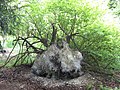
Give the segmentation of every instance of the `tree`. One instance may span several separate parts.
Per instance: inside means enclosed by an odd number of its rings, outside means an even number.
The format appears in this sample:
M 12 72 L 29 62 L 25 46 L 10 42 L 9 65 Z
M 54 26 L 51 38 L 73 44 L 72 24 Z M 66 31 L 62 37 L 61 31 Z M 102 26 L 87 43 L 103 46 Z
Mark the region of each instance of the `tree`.
M 2 0 L 0 2 L 0 24 L 1 30 L 1 34 L 4 35 L 8 33 L 9 34 L 13 34 L 13 31 L 12 31 L 10 26 L 12 23 L 13 25 L 16 19 L 15 10 L 15 8 L 9 4 L 13 1 L 11 0 L 6 0 L 8 1 Z
M 108 7 L 109 5 L 109 9 L 111 9 L 113 13 L 114 14 L 118 16 L 119 18 L 120 14 L 120 1 L 118 0 L 109 0 Z
M 53 0 L 39 2 L 35 0 L 29 1 L 31 0 L 27 0 L 17 13 L 19 13 L 21 22 L 19 24 L 16 28 L 17 37 L 15 41 L 20 44 L 22 50 L 20 52 L 20 56 L 17 57 L 18 60 L 16 61 L 15 66 L 20 60 L 24 61 L 26 57 L 33 54 L 34 53 L 43 53 L 51 44 L 55 43 L 59 43 L 60 40 L 66 40 L 69 44 L 71 48 L 76 49 L 77 49 L 83 53 L 85 62 L 88 63 L 87 69 L 95 71 L 106 71 L 110 72 L 111 68 L 113 68 L 119 58 L 120 43 L 119 42 L 119 32 L 117 28 L 114 25 L 110 26 L 104 23 L 102 19 L 102 15 L 103 16 L 105 11 L 103 11 L 97 6 L 93 7 L 89 2 L 82 0 L 59 0 L 51 1 Z

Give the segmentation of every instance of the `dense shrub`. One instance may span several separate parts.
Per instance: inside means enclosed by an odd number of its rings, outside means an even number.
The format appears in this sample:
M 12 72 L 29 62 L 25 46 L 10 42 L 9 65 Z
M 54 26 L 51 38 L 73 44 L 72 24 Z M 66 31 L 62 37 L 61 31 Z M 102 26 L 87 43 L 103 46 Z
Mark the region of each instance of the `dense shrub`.
M 116 70 L 118 69 L 119 70 L 120 68 L 118 64 L 120 63 L 119 58 L 120 60 L 120 32 L 117 27 L 116 28 L 114 24 L 112 25 L 105 24 L 103 18 L 105 11 L 101 9 L 97 5 L 93 7 L 87 0 L 46 0 L 37 2 L 36 0 L 31 0 L 33 1 L 28 0 L 24 5 L 21 9 L 20 7 L 19 13 L 21 16 L 21 23 L 17 26 L 15 27 L 19 30 L 16 31 L 17 35 L 30 36 L 35 35 L 41 38 L 45 38 L 47 37 L 49 44 L 52 37 L 52 33 L 53 29 L 52 25 L 54 24 L 54 26 L 57 30 L 57 37 L 55 38 L 59 39 L 60 38 L 65 39 L 65 37 L 69 35 L 73 35 L 73 36 L 69 44 L 70 44 L 71 48 L 78 49 L 83 53 L 84 57 L 84 62 L 88 63 L 89 64 L 87 69 L 96 71 L 103 70 L 109 72 L 114 69 Z M 35 40 L 34 38 L 33 43 Z M 39 45 L 36 46 L 39 47 Z

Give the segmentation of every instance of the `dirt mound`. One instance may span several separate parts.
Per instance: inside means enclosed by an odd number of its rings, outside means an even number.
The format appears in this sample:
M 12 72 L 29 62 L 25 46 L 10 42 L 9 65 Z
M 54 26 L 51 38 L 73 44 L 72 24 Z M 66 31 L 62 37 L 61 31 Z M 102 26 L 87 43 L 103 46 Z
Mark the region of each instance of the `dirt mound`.
M 84 76 L 84 74 L 81 79 L 81 77 L 70 80 L 63 81 L 61 80 L 49 79 L 41 77 L 36 76 L 30 73 L 31 67 L 26 65 L 20 65 L 22 66 L 18 66 L 13 68 L 4 68 L 0 70 L 0 90 L 85 90 L 83 86 L 84 85 L 90 80 L 89 74 Z M 83 76 L 84 78 L 82 81 Z M 86 79 L 88 79 L 89 77 L 89 80 Z
M 89 74 L 85 74 L 82 76 L 74 79 L 68 80 L 62 81 L 64 80 L 58 80 L 45 78 L 36 76 L 32 74 L 31 73 L 31 67 L 28 65 L 22 65 L 20 66 L 19 66 L 11 68 L 2 68 L 0 71 L 0 90 L 87 90 L 86 88 L 87 84 L 91 83 L 91 84 L 93 83 L 94 85 L 98 85 L 97 81 Z M 99 90 L 98 87 L 95 87 L 94 90 Z

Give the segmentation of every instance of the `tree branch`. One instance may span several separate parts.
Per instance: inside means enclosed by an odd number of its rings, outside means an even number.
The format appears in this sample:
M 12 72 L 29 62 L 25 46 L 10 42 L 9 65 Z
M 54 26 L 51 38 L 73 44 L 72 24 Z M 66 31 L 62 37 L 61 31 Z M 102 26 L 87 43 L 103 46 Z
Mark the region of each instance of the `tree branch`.
M 57 33 L 57 29 L 55 27 L 54 23 L 51 23 L 52 29 L 53 27 L 52 38 L 50 44 L 50 45 L 55 43 Z

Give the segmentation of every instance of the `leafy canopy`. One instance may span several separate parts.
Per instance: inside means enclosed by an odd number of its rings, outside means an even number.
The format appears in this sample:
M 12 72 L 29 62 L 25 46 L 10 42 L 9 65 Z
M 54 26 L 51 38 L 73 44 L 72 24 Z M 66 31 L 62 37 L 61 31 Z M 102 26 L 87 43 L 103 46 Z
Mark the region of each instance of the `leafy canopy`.
M 106 11 L 101 9 L 97 5 L 93 7 L 88 0 L 37 0 L 27 0 L 24 2 L 20 2 L 21 8 L 15 13 L 19 14 L 19 24 L 14 27 L 15 33 L 17 33 L 16 37 L 24 37 L 17 40 L 23 40 L 22 45 L 21 43 L 22 46 L 31 43 L 33 46 L 29 48 L 26 45 L 26 50 L 28 51 L 42 49 L 46 50 L 47 46 L 51 45 L 51 41 L 56 41 L 60 39 L 67 40 L 69 41 L 69 44 L 71 48 L 78 49 L 82 52 L 84 57 L 84 61 L 90 65 L 87 69 L 100 71 L 107 71 L 109 72 L 113 68 L 117 69 L 116 70 L 120 68 L 116 63 L 118 63 L 120 58 L 120 51 L 119 53 L 120 47 L 120 32 L 117 27 L 113 24 L 111 25 L 104 23 L 103 17 Z M 40 42 L 34 45 L 33 45 L 36 41 Z M 25 44 L 25 42 L 28 38 L 30 39 L 26 42 L 27 44 Z M 32 35 L 33 39 L 30 38 Z M 71 38 L 66 38 L 69 36 Z M 53 32 L 55 32 L 56 31 L 55 35 Z

